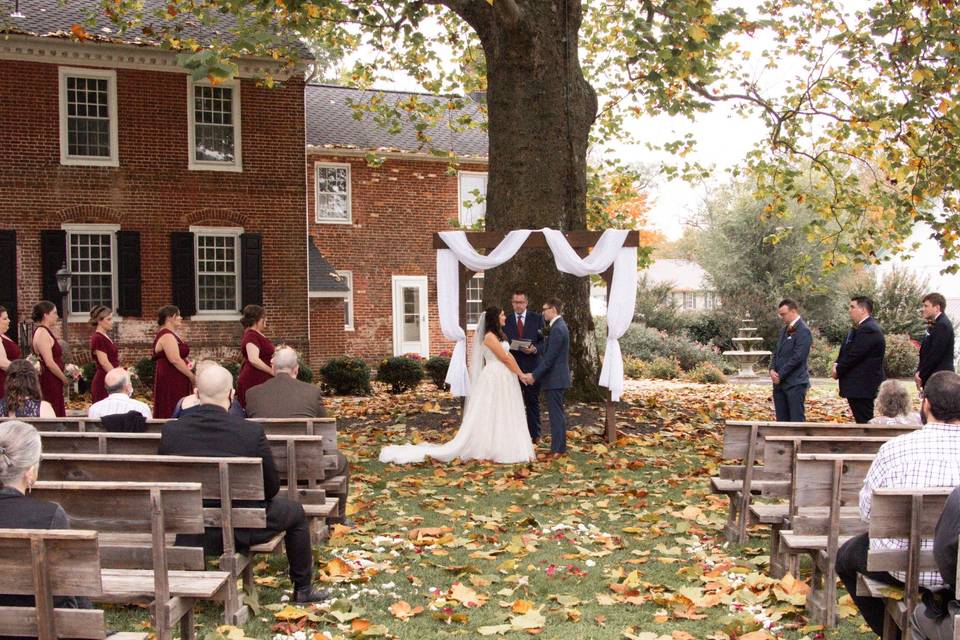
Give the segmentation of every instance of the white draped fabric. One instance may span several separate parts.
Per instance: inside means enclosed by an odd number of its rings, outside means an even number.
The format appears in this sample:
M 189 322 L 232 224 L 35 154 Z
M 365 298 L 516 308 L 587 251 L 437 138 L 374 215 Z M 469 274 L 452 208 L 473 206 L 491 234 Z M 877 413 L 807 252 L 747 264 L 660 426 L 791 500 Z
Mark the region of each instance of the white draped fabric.
M 516 230 L 508 233 L 498 246 L 487 255 L 481 255 L 469 244 L 464 231 L 454 231 L 440 232 L 440 237 L 449 248 L 437 250 L 437 292 L 441 331 L 446 339 L 456 342 L 445 381 L 450 385 L 452 396 L 468 396 L 470 383 L 467 366 L 466 333 L 459 323 L 459 302 L 460 298 L 459 263 L 476 272 L 494 268 L 513 258 L 530 234 L 531 230 Z
M 542 231 L 553 254 L 558 270 L 578 276 L 601 274 L 613 265 L 614 271 L 610 288 L 607 314 L 608 322 L 608 335 L 599 384 L 610 389 L 613 400 L 619 400 L 623 390 L 623 362 L 618 340 L 627 330 L 633 317 L 637 283 L 637 247 L 623 247 L 629 230 L 606 230 L 587 258 L 581 259 L 569 244 L 561 231 L 545 228 Z M 497 247 L 485 256 L 476 252 L 462 231 L 441 232 L 440 237 L 449 248 L 437 250 L 437 292 L 441 330 L 446 339 L 456 342 L 446 379 L 454 396 L 468 396 L 470 383 L 467 368 L 465 331 L 459 324 L 459 262 L 476 273 L 496 267 L 512 258 L 531 234 L 531 230 L 516 230 L 509 233 Z
M 637 247 L 623 247 L 629 231 L 612 229 L 606 230 L 587 257 L 582 259 L 569 244 L 561 231 L 545 228 L 542 231 L 552 252 L 559 271 L 577 276 L 598 275 L 613 266 L 613 275 L 608 296 L 607 315 L 607 338 L 599 384 L 610 389 L 612 400 L 618 401 L 623 391 L 623 363 L 619 340 L 629 327 L 634 314 L 637 288 Z

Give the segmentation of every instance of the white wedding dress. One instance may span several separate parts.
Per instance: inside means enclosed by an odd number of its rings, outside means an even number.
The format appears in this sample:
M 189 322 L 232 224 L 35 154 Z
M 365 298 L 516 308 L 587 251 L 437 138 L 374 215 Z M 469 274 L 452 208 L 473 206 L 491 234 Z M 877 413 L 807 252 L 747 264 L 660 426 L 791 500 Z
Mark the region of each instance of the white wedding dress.
M 481 367 L 467 399 L 461 426 L 453 439 L 443 444 L 421 444 L 387 445 L 380 451 L 379 461 L 386 463 L 406 464 L 423 462 L 428 457 L 444 462 L 458 458 L 462 460 L 485 460 L 507 464 L 533 461 L 536 457 L 526 422 L 525 411 L 519 380 L 492 352 L 487 346 L 481 343 L 475 346 L 484 361 L 478 363 Z M 509 342 L 502 342 L 504 350 L 509 350 Z

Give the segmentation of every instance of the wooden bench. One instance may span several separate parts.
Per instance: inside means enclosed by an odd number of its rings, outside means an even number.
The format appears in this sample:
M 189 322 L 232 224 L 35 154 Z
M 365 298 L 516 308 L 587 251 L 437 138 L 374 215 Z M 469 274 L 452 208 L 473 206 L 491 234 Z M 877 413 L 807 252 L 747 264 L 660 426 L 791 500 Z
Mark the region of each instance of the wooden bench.
M 799 436 L 892 437 L 913 431 L 918 426 L 826 423 L 800 423 L 757 421 L 726 421 L 724 425 L 723 449 L 722 456 L 725 460 L 740 460 L 742 464 L 721 466 L 719 477 L 710 478 L 713 492 L 727 495 L 730 503 L 725 531 L 728 540 L 742 544 L 746 542 L 750 503 L 753 496 L 786 497 L 789 490 L 789 479 L 774 472 L 768 473 L 756 463 L 763 462 L 764 441 L 767 436 Z
M 867 567 L 868 571 L 905 572 L 905 578 L 902 590 L 859 574 L 857 588 L 858 594 L 885 599 L 885 611 L 883 640 L 895 638 L 898 628 L 906 632 L 913 610 L 920 600 L 919 573 L 926 571 L 939 571 L 931 550 L 922 550 L 922 542 L 933 538 L 936 525 L 953 487 L 932 487 L 928 488 L 883 488 L 874 490 L 869 527 L 869 538 L 890 538 L 907 540 L 909 546 L 904 550 L 872 550 L 868 552 Z M 960 627 L 955 626 L 955 639 Z M 892 592 L 898 594 L 898 598 L 891 597 Z
M 813 575 L 811 581 L 811 592 L 807 599 L 808 616 L 817 624 L 832 626 L 836 623 L 836 554 L 841 544 L 851 537 L 866 530 L 866 523 L 860 520 L 859 507 L 859 495 L 866 475 L 874 459 L 873 454 L 798 454 L 790 510 L 790 529 L 781 531 L 782 554 L 795 558 L 802 554 L 808 554 L 813 562 Z M 795 574 L 797 563 L 785 562 Z
M 193 605 L 198 599 L 223 600 L 229 574 L 221 571 L 205 571 L 203 554 L 200 548 L 168 546 L 168 539 L 178 534 L 196 534 L 204 531 L 201 485 L 196 483 L 74 482 L 39 481 L 32 488 L 32 496 L 61 505 L 69 516 L 72 526 L 98 531 L 100 545 L 102 592 L 95 600 L 113 603 L 150 603 L 157 636 L 160 640 L 172 640 L 174 627 L 179 623 L 181 639 L 194 639 Z
M 891 438 L 885 437 L 807 436 L 769 436 L 764 439 L 764 451 L 763 456 L 765 473 L 788 479 L 789 485 L 788 497 L 793 495 L 794 486 L 793 481 L 796 455 L 802 453 L 855 454 L 862 453 L 873 454 Z M 750 521 L 770 526 L 770 575 L 779 578 L 788 572 L 796 575 L 798 556 L 784 556 L 781 551 L 780 531 L 789 527 L 790 515 L 790 500 L 771 503 L 750 503 Z
M 54 607 L 54 596 L 99 597 L 102 592 L 102 584 L 98 538 L 95 531 L 73 530 L 46 530 L 0 529 L 0 593 L 15 595 L 34 595 L 35 606 L 0 606 L 0 636 L 35 636 L 42 640 L 55 640 L 61 638 L 72 638 L 86 640 L 100 640 L 106 637 L 103 611 L 95 609 L 66 609 Z M 112 640 L 146 640 L 147 633 L 121 633 L 110 636 Z
M 242 580 L 244 591 L 252 594 L 256 587 L 253 578 L 251 558 L 254 553 L 275 553 L 282 543 L 283 533 L 278 533 L 267 542 L 253 547 L 247 552 L 237 551 L 234 539 L 234 528 L 266 528 L 266 510 L 262 507 L 234 507 L 233 501 L 264 501 L 264 490 L 261 458 L 213 457 L 78 454 L 43 454 L 39 468 L 41 480 L 79 482 L 200 482 L 203 499 L 220 501 L 219 507 L 203 507 L 204 527 L 222 528 L 223 552 L 219 559 L 220 568 L 230 574 L 225 595 L 225 619 L 228 624 L 242 624 L 249 616 L 250 610 L 242 601 L 237 585 L 238 579 Z
M 327 491 L 334 495 L 341 495 L 345 490 L 345 477 L 331 475 L 337 466 L 337 454 L 326 453 L 326 444 L 322 436 L 284 436 L 274 435 L 268 437 L 273 457 L 288 498 L 302 503 L 306 514 L 314 520 L 324 520 L 338 515 L 339 507 L 337 498 L 327 498 Z M 50 432 L 40 431 L 44 453 L 92 453 L 122 455 L 155 455 L 160 441 L 160 433 L 130 434 L 86 431 L 82 432 Z M 326 527 L 321 527 L 321 521 L 311 527 L 317 542 L 323 539 Z

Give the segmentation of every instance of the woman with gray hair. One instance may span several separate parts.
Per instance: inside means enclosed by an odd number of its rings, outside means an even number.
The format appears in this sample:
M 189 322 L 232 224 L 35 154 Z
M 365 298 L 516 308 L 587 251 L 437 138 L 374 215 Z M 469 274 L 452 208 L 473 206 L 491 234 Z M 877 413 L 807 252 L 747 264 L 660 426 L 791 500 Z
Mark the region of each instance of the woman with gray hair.
M 888 379 L 880 385 L 878 395 L 875 402 L 875 417 L 870 420 L 871 424 L 909 425 L 913 424 L 920 425 L 921 421 L 919 413 L 912 411 L 912 403 L 909 392 L 905 386 L 896 380 Z
M 62 507 L 55 503 L 34 499 L 28 495 L 32 487 L 37 480 L 42 450 L 40 435 L 32 425 L 16 420 L 10 420 L 0 423 L 0 528 L 21 529 L 69 529 L 69 521 Z M 28 595 L 0 595 L 0 606 L 34 606 L 34 597 Z M 86 598 L 57 597 L 54 605 L 59 608 L 92 608 Z

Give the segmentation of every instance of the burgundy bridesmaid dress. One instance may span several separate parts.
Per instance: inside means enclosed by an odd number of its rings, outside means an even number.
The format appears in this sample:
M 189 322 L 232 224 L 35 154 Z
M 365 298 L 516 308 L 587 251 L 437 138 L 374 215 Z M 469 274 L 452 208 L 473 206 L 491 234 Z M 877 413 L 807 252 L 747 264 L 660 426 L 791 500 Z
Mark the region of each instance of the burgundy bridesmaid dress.
M 57 417 L 65 417 L 64 383 L 45 366 L 41 357 L 41 371 L 39 379 L 43 400 L 47 401 L 52 407 Z M 52 355 L 54 361 L 63 372 L 64 366 L 61 345 L 49 328 L 42 326 L 35 331 L 45 330 L 53 340 Z
M 119 367 L 119 354 L 117 346 L 110 338 L 95 330 L 90 339 L 90 345 L 91 355 L 96 366 L 95 374 L 91 384 L 92 401 L 97 402 L 107 397 L 104 380 L 106 373 L 96 356 L 95 351 L 100 351 L 106 354 L 109 362 L 114 367 Z
M 174 366 L 167 358 L 164 350 L 156 351 L 157 344 L 161 337 L 167 334 L 172 334 L 177 340 L 180 358 L 185 360 L 189 354 L 189 345 L 173 332 L 164 328 L 156 334 L 153 345 L 153 358 L 156 363 L 154 385 L 153 416 L 159 419 L 170 419 L 178 401 L 193 392 L 193 386 L 190 380 L 178 370 Z
M 247 344 L 256 344 L 260 349 L 259 358 L 265 363 L 269 364 L 276 348 L 271 341 L 258 332 L 252 329 L 245 329 L 241 344 L 241 350 L 243 362 L 237 380 L 237 398 L 241 406 L 245 408 L 245 394 L 247 390 L 272 378 L 272 374 L 267 373 L 255 367 L 248 361 L 246 348 Z

